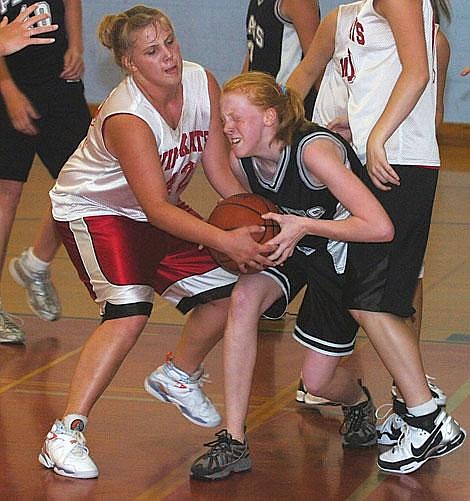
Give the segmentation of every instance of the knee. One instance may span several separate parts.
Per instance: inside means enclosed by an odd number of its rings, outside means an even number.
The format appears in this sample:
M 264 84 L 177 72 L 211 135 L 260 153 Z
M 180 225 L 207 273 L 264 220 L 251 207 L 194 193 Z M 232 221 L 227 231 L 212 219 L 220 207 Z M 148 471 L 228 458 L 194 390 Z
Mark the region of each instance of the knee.
M 263 297 L 258 294 L 254 293 L 253 289 L 243 286 L 238 287 L 238 283 L 232 292 L 230 300 L 230 308 L 232 312 L 238 311 L 239 312 L 243 312 L 243 314 L 247 314 L 249 312 L 255 312 L 260 315 L 264 311 L 261 305 L 263 301 Z
M 102 323 L 107 321 L 135 317 L 146 317 L 142 320 L 146 322 L 151 313 L 153 307 L 153 303 L 141 302 L 117 305 L 106 302 L 104 305 L 102 312 Z
M 303 383 L 308 392 L 317 396 L 324 396 L 324 392 L 328 390 L 335 376 L 338 362 L 338 358 L 311 352 L 306 360 L 303 361 L 302 374 Z
M 315 372 L 309 372 L 302 375 L 303 384 L 306 389 L 310 394 L 321 397 L 324 391 L 328 386 L 328 381 L 326 381 L 322 378 Z
M 6 181 L 4 182 L 0 182 L 0 197 L 2 209 L 2 212 L 9 211 L 15 212 L 20 200 L 23 188 L 24 183 L 16 181 Z

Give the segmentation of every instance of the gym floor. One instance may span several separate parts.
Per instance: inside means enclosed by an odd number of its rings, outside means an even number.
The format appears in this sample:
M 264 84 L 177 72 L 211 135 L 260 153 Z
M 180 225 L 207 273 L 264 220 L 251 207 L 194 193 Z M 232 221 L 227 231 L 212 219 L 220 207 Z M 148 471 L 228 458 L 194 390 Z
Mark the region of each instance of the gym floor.
M 291 314 L 282 322 L 261 322 L 258 358 L 247 425 L 253 464 L 251 472 L 236 474 L 223 481 L 202 482 L 189 480 L 189 468 L 193 460 L 204 451 L 203 443 L 213 439 L 215 430 L 200 428 L 185 420 L 174 407 L 155 400 L 142 389 L 145 376 L 163 361 L 166 353 L 175 346 L 184 317 L 158 299 L 147 328 L 90 416 L 87 437 L 92 456 L 100 469 L 99 479 L 78 480 L 61 477 L 42 467 L 36 460 L 44 438 L 55 418 L 60 417 L 65 404 L 69 381 L 81 347 L 98 322 L 98 310 L 78 278 L 62 248 L 53 265 L 53 278 L 62 299 L 63 318 L 51 324 L 36 318 L 29 310 L 22 290 L 4 273 L 2 287 L 2 299 L 6 309 L 22 321 L 28 339 L 25 346 L 0 345 L 0 498 L 7 500 L 204 500 L 228 499 L 243 500 L 321 499 L 326 500 L 466 500 L 470 498 L 470 458 L 468 441 L 454 454 L 427 462 L 419 471 L 403 477 L 379 473 L 376 465 L 377 449 L 343 450 L 339 431 L 342 421 L 341 409 L 327 406 L 319 411 L 297 403 L 294 398 L 303 351 L 290 335 L 295 318 L 296 304 L 291 305 Z M 424 318 L 421 344 L 426 368 L 448 395 L 448 409 L 464 428 L 470 431 L 470 147 L 443 146 L 442 151 L 443 162 L 428 248 L 424 281 Z M 47 194 L 51 181 L 38 161 L 25 188 L 8 251 L 7 262 L 31 243 L 47 200 Z M 361 332 L 355 354 L 345 363 L 360 367 L 377 406 L 389 401 L 390 379 L 367 339 Z M 208 357 L 205 366 L 213 381 L 204 388 L 223 413 L 223 384 L 221 350 L 219 345 Z M 202 173 L 198 172 L 185 198 L 205 216 L 218 198 L 208 187 Z

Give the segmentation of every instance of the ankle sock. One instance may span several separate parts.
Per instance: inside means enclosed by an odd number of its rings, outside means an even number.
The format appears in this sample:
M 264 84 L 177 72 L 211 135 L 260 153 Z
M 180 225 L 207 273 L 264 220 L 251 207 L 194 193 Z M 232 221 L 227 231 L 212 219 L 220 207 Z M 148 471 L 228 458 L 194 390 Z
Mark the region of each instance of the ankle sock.
M 48 269 L 50 263 L 43 261 L 35 256 L 33 252 L 33 248 L 29 247 L 25 252 L 25 256 L 24 263 L 26 265 L 27 269 L 33 272 L 39 272 L 44 271 Z
M 66 429 L 72 431 L 76 430 L 77 431 L 83 432 L 87 426 L 88 418 L 85 416 L 77 414 L 68 414 L 63 418 L 63 422 Z
M 432 397 L 432 399 L 424 403 L 414 407 L 407 407 L 408 413 L 415 417 L 419 417 L 433 413 L 438 408 L 436 403 L 434 399 Z

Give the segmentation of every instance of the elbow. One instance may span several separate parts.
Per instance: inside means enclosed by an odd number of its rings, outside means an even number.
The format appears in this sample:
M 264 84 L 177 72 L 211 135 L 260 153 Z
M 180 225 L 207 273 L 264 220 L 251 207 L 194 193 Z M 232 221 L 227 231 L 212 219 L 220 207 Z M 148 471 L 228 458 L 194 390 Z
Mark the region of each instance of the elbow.
M 423 72 L 418 72 L 420 73 L 415 76 L 415 84 L 417 85 L 419 92 L 423 92 L 426 87 L 428 84 L 430 79 L 430 75 L 427 66 Z
M 378 227 L 377 238 L 377 242 L 384 242 L 382 243 L 391 242 L 394 238 L 395 232 L 394 227 L 391 221 L 389 220 L 388 220 Z

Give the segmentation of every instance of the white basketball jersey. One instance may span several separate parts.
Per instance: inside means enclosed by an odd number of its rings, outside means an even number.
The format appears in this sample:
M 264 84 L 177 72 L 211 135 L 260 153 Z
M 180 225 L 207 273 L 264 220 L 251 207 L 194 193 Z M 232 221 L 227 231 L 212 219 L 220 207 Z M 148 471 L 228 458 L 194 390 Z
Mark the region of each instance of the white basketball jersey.
M 183 65 L 183 106 L 179 124 L 175 130 L 171 128 L 140 90 L 130 76 L 126 77 L 111 93 L 101 106 L 98 114 L 90 126 L 87 136 L 64 166 L 50 194 L 53 206 L 53 215 L 56 220 L 69 221 L 87 216 L 111 214 L 124 216 L 140 221 L 147 221 L 147 217 L 137 201 L 127 182 L 117 159 L 107 149 L 104 142 L 102 127 L 107 117 L 121 113 L 134 115 L 145 121 L 151 129 L 155 137 L 167 187 L 169 201 L 174 204 L 179 204 L 181 194 L 188 183 L 200 159 L 207 140 L 210 120 L 210 104 L 206 71 L 197 64 L 185 61 Z
M 328 63 L 325 69 L 315 103 L 312 120 L 320 125 L 325 126 L 334 119 L 340 116 L 347 115 L 348 101 L 348 86 L 343 80 L 343 65 L 348 63 L 348 31 L 360 8 L 363 3 L 363 0 L 352 3 L 338 6 L 337 19 L 335 35 L 335 48 L 332 58 Z M 347 70 L 345 73 L 347 78 Z
M 348 74 L 342 76 L 349 86 L 348 114 L 354 145 L 361 161 L 366 162 L 366 145 L 369 134 L 382 113 L 402 69 L 392 31 L 387 21 L 374 10 L 373 0 L 364 0 L 359 12 L 348 28 L 348 61 L 343 62 Z M 435 130 L 436 88 L 437 84 L 436 75 L 437 70 L 435 48 L 433 11 L 429 0 L 423 0 L 422 4 L 430 80 L 416 105 L 385 144 L 387 159 L 392 164 L 431 166 L 439 166 L 440 162 Z

